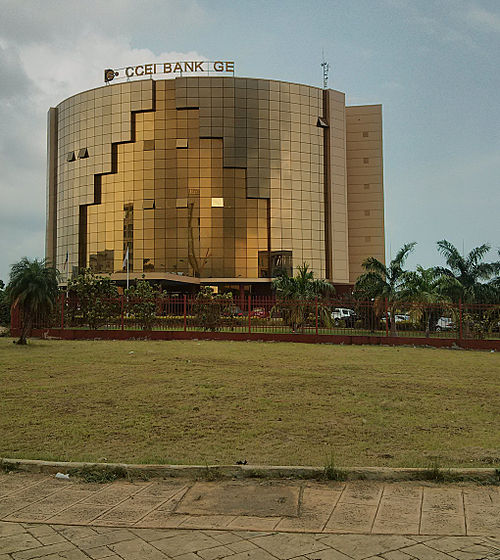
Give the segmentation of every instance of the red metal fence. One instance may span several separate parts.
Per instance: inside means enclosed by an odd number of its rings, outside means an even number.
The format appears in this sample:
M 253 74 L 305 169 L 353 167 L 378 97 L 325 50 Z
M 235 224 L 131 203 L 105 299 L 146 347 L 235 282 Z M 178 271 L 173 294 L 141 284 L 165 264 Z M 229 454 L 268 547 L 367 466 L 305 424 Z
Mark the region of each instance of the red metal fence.
M 162 297 L 149 300 L 141 300 L 123 296 L 87 302 L 62 294 L 52 315 L 36 317 L 33 329 L 84 330 L 121 332 L 174 332 L 243 334 L 257 337 L 262 334 L 335 335 L 365 337 L 410 338 L 500 341 L 500 305 L 448 303 L 426 304 L 412 302 L 368 301 L 326 299 L 305 299 L 281 300 L 274 297 L 258 297 L 250 296 L 226 298 L 202 299 L 190 295 Z M 20 327 L 19 313 L 13 313 L 12 330 Z

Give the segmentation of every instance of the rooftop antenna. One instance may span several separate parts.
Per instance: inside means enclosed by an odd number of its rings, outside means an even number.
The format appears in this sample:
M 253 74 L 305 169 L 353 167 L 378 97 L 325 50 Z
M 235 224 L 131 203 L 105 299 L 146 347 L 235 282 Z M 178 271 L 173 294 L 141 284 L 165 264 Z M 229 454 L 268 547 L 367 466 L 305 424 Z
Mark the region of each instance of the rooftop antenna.
M 323 89 L 327 89 L 328 83 L 328 76 L 330 67 L 329 63 L 325 60 L 324 54 L 324 50 L 322 50 L 322 61 L 321 66 L 323 70 Z

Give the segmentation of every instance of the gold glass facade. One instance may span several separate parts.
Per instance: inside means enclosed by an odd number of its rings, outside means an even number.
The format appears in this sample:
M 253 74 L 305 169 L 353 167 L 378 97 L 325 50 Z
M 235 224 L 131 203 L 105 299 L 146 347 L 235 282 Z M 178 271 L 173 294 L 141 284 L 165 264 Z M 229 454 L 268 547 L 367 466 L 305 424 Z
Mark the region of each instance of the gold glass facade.
M 344 283 L 349 282 L 346 152 L 345 147 L 345 107 L 342 93 L 329 91 L 332 97 L 326 108 L 323 89 L 269 80 L 220 77 L 192 77 L 169 80 L 145 80 L 113 84 L 75 95 L 49 111 L 47 254 L 67 279 L 75 269 L 88 265 L 98 272 L 108 272 L 121 279 L 127 253 L 131 272 L 151 277 L 173 274 L 223 281 L 246 281 L 269 278 L 275 266 L 309 264 L 317 277 Z M 331 125 L 327 128 L 317 125 L 320 117 Z M 333 106 L 331 118 L 327 108 Z

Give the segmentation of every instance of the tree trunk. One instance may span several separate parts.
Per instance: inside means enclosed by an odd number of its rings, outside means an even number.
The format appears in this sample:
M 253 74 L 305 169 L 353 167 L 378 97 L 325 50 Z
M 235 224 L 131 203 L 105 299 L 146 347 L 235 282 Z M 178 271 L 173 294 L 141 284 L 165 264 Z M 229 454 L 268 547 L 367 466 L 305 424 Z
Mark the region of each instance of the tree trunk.
M 432 313 L 430 312 L 426 312 L 426 320 L 425 337 L 428 338 L 430 337 L 430 322 Z
M 390 313 L 390 330 L 391 336 L 395 337 L 398 336 L 397 331 L 396 325 L 395 308 L 394 306 L 391 306 Z
M 31 331 L 32 319 L 31 315 L 27 316 L 23 314 L 23 320 L 21 334 L 19 339 L 16 344 L 22 345 L 26 345 L 27 343 L 27 338 Z

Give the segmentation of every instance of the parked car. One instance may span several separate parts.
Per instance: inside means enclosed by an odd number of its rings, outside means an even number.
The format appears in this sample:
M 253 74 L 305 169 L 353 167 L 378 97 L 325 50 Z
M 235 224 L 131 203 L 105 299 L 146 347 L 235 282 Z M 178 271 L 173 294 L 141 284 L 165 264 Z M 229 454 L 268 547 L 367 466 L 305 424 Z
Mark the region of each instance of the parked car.
M 395 322 L 398 323 L 404 322 L 408 322 L 411 320 L 409 314 L 401 313 L 396 313 L 395 316 Z M 381 320 L 384 324 L 386 322 L 386 318 L 384 315 L 381 319 Z M 388 311 L 389 321 L 391 320 L 391 315 Z
M 250 314 L 251 317 L 262 318 L 266 318 L 270 315 L 269 314 L 264 308 L 256 308 L 251 311 Z
M 437 322 L 436 325 L 436 331 L 448 331 L 453 330 L 457 327 L 451 317 L 440 317 Z
M 333 320 L 335 325 L 338 326 L 344 323 L 346 327 L 353 327 L 357 317 L 357 315 L 355 311 L 351 309 L 347 308 L 336 308 L 331 312 L 331 317 Z

